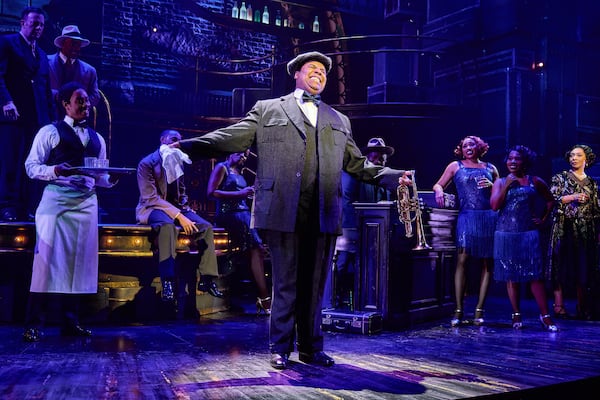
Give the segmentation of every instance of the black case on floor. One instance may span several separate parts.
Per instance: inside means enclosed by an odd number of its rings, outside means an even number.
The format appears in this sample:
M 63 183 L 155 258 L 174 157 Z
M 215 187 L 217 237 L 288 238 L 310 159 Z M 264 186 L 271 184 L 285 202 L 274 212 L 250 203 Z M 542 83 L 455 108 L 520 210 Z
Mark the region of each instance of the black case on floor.
M 322 310 L 322 320 L 321 327 L 325 331 L 355 333 L 369 335 L 376 333 L 381 332 L 383 324 L 382 313 L 375 311 L 350 311 L 331 309 Z

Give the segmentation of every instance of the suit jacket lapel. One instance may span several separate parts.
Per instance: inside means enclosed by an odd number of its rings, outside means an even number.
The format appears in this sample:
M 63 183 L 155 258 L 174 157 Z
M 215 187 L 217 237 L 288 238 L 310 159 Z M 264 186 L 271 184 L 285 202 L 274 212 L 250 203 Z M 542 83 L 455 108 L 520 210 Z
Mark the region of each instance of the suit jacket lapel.
M 297 129 L 303 140 L 306 140 L 306 134 L 304 122 L 304 117 L 302 111 L 298 105 L 292 93 L 284 97 L 285 102 L 282 102 L 282 107 L 284 111 L 290 120 Z
M 36 51 L 39 57 L 35 57 L 30 46 L 20 34 L 17 34 L 19 38 L 19 42 L 21 46 L 22 54 L 23 52 L 25 59 L 29 61 L 27 63 L 34 73 L 36 73 L 40 66 L 40 49 L 36 44 Z

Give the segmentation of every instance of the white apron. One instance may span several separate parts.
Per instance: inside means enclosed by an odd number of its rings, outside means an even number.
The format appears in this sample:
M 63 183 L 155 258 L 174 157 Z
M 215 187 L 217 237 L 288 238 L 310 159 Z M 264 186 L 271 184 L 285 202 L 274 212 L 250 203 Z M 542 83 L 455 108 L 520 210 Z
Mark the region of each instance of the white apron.
M 97 292 L 98 276 L 98 205 L 95 190 L 83 187 L 77 188 L 48 184 L 45 189 L 35 215 L 36 227 L 36 240 L 30 292 L 53 293 L 91 294 Z

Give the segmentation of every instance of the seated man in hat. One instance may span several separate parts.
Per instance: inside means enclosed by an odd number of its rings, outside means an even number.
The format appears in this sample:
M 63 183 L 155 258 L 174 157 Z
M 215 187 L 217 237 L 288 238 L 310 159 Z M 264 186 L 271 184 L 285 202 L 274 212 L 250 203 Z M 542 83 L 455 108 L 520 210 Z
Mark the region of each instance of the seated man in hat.
M 91 106 L 94 107 L 99 103 L 100 97 L 97 81 L 97 73 L 95 68 L 89 64 L 79 59 L 80 50 L 90 44 L 89 40 L 82 37 L 78 27 L 75 25 L 68 25 L 63 28 L 61 35 L 55 38 L 54 43 L 61 51 L 48 56 L 50 72 L 50 84 L 54 97 L 58 92 L 58 90 L 62 85 L 71 81 L 75 81 L 82 85 L 88 94 Z
M 352 202 L 375 203 L 381 201 L 391 201 L 395 199 L 395 194 L 381 186 L 359 181 L 344 171 L 342 177 L 342 236 L 337 237 L 335 259 L 336 268 L 334 285 L 335 289 L 335 295 L 334 306 L 338 308 L 346 308 L 350 309 L 353 307 L 352 294 L 354 286 L 354 276 L 357 260 L 359 232 L 357 215 Z M 394 148 L 386 145 L 382 138 L 376 137 L 369 140 L 366 147 L 361 148 L 361 152 L 367 157 L 368 161 L 376 165 L 385 166 L 388 158 L 394 153 Z

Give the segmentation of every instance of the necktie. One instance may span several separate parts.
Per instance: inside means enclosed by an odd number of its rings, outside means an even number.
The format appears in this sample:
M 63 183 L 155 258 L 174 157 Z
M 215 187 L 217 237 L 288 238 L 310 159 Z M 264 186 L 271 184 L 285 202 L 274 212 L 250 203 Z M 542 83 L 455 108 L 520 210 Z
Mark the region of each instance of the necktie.
M 315 106 L 317 106 L 318 107 L 321 101 L 321 97 L 319 94 L 313 95 L 309 93 L 305 92 L 304 92 L 302 96 L 303 101 L 306 102 L 313 102 Z
M 78 127 L 87 128 L 88 126 L 87 120 L 82 120 L 80 121 L 75 121 L 73 122 L 73 126 L 74 128 Z
M 73 73 L 73 66 L 70 59 L 67 58 L 67 59 L 63 66 L 62 71 L 62 82 L 69 82 L 73 80 L 74 80 Z
M 37 57 L 36 52 L 36 47 L 35 43 L 31 43 L 31 48 L 33 57 L 35 58 Z

